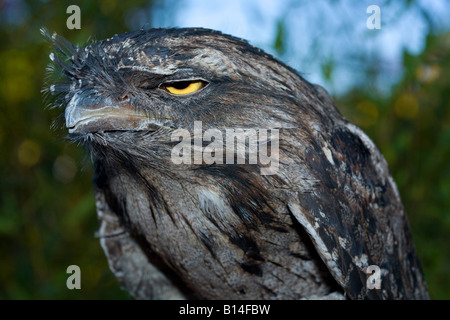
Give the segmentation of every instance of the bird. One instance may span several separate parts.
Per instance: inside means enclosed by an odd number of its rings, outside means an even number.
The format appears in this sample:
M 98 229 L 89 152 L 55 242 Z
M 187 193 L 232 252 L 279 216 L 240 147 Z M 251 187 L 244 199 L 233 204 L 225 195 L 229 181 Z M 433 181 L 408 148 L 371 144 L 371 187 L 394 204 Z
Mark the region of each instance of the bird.
M 73 44 L 61 36 L 43 29 L 42 33 L 52 46 L 49 69 L 60 77 L 46 85 L 43 91 L 51 97 L 51 105 L 64 110 L 62 117 L 70 140 L 84 147 L 90 156 L 94 171 L 95 202 L 99 226 L 97 234 L 111 270 L 122 287 L 136 299 L 245 299 L 254 300 L 363 299 L 429 299 L 427 287 L 414 244 L 407 216 L 397 187 L 385 159 L 371 139 L 358 127 L 344 118 L 331 97 L 323 87 L 308 82 L 299 72 L 243 39 L 205 28 L 151 28 L 122 33 L 81 47 Z

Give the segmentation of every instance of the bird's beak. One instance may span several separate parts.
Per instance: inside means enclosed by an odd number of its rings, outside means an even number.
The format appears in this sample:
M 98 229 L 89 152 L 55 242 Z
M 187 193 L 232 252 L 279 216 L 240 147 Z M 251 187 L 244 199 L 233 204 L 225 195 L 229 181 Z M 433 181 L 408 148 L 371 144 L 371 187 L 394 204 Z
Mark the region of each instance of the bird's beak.
M 103 131 L 154 131 L 163 126 L 166 119 L 154 117 L 139 110 L 127 102 L 118 102 L 108 98 L 99 103 L 83 97 L 79 94 L 75 94 L 65 109 L 65 115 L 66 125 L 70 134 L 77 133 L 79 134 Z

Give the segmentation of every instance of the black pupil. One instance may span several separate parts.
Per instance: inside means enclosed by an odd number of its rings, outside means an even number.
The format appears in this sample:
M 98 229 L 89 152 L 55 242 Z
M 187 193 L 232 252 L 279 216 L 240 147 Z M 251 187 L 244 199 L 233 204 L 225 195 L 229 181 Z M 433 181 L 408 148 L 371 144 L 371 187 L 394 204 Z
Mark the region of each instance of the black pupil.
M 188 81 L 178 81 L 180 82 L 175 82 L 170 84 L 171 87 L 173 87 L 178 90 L 182 90 L 187 88 L 192 82 Z

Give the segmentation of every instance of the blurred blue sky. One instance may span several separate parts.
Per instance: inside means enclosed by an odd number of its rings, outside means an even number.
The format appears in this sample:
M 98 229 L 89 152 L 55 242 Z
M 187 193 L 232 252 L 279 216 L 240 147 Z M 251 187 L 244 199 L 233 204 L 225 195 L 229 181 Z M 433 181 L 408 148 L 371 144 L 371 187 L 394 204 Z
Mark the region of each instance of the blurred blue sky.
M 341 1 L 257 0 L 235 0 L 219 1 L 197 0 L 159 0 L 152 8 L 151 15 L 152 27 L 202 27 L 216 29 L 248 40 L 253 44 L 276 56 L 299 71 L 308 80 L 322 85 L 335 94 L 343 93 L 367 76 L 367 68 L 374 68 L 379 71 L 375 86 L 382 91 L 388 92 L 391 87 L 402 75 L 402 58 L 404 49 L 413 54 L 418 54 L 423 50 L 426 36 L 431 25 L 434 31 L 448 30 L 450 26 L 450 1 L 442 0 L 417 0 L 408 5 L 408 1 L 389 1 L 373 0 L 355 1 L 345 0 Z M 365 26 L 370 14 L 366 13 L 367 7 L 374 4 L 381 8 L 381 30 L 370 30 Z M 285 27 L 286 51 L 280 55 L 273 48 L 279 22 Z M 141 12 L 130 20 L 131 28 L 141 28 L 145 23 L 146 15 Z M 331 77 L 327 80 L 322 71 L 323 64 L 332 63 Z
M 318 0 L 314 1 L 296 0 L 228 0 L 224 1 L 198 0 L 154 0 L 146 7 L 141 3 L 129 12 L 124 12 L 124 18 L 130 30 L 152 27 L 206 27 L 246 39 L 252 44 L 272 54 L 297 70 L 310 82 L 321 84 L 333 94 L 343 94 L 353 86 L 370 82 L 367 78 L 371 70 L 375 78 L 371 80 L 375 89 L 388 94 L 392 87 L 402 76 L 402 63 L 403 51 L 407 50 L 411 54 L 418 54 L 423 50 L 426 37 L 430 30 L 436 32 L 450 30 L 450 0 Z M 0 0 L 1 7 L 0 18 L 9 26 L 20 25 L 30 17 L 30 8 L 24 0 Z M 366 11 L 368 6 L 376 4 L 381 8 L 381 29 L 368 30 L 366 22 L 370 15 Z M 284 50 L 278 51 L 274 50 L 274 41 L 281 26 L 284 33 Z M 117 29 L 117 33 L 127 31 Z M 49 0 L 40 0 L 45 3 Z

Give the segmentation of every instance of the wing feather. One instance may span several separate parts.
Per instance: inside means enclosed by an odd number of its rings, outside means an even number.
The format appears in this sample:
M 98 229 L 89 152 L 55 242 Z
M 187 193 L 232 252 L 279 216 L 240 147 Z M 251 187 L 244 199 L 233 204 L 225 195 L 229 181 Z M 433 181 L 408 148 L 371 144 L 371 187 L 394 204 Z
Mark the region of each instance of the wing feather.
M 426 287 L 413 243 L 407 218 L 395 184 L 390 174 L 386 161 L 370 139 L 358 127 L 345 122 L 327 131 L 316 133 L 304 147 L 305 157 L 297 160 L 303 162 L 303 169 L 317 181 L 313 190 L 306 192 L 296 191 L 287 205 L 293 215 L 309 234 L 319 254 L 336 280 L 342 287 L 349 298 L 354 299 L 429 299 Z M 367 282 L 372 273 L 366 273 L 369 266 L 378 267 L 381 283 L 381 289 L 374 288 Z

